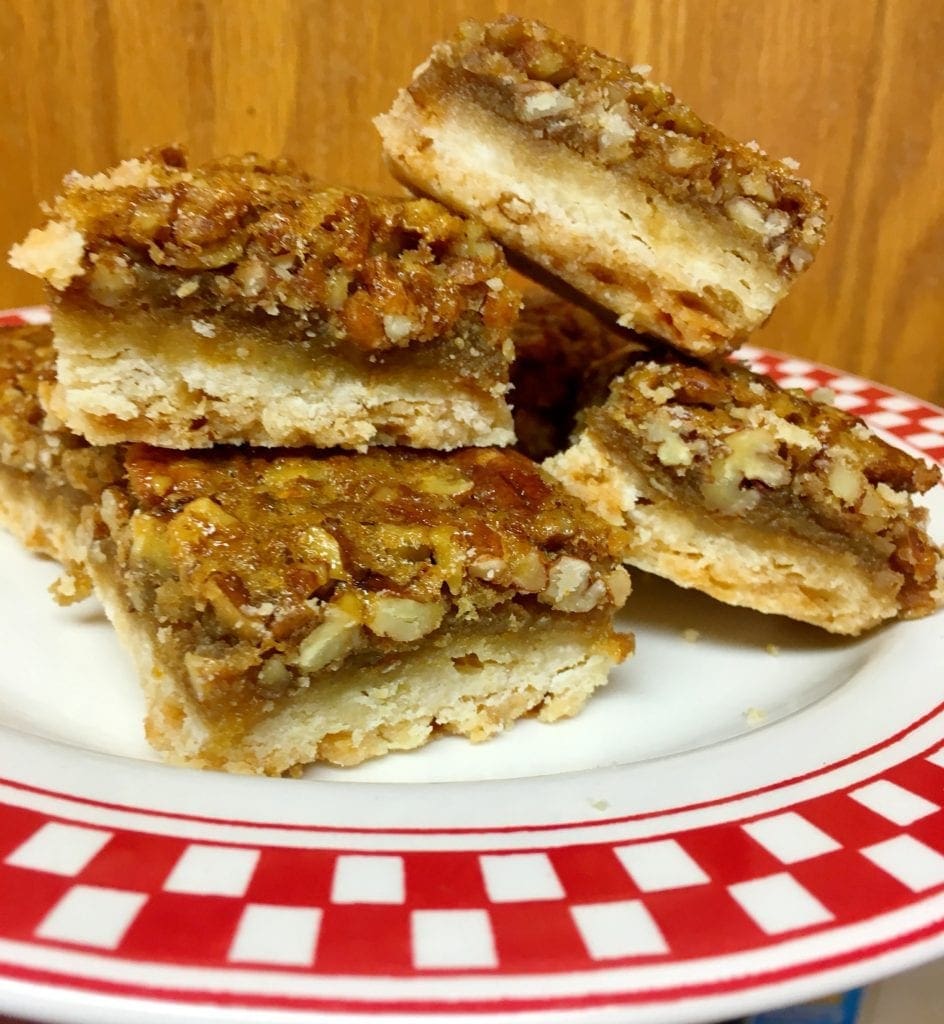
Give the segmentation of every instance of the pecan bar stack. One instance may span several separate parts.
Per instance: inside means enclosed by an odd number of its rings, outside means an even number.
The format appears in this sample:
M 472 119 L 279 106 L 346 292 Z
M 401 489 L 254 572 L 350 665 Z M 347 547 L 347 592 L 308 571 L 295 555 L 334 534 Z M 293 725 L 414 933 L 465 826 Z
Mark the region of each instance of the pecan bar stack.
M 147 737 L 171 762 L 232 771 L 281 774 L 319 760 L 347 766 L 387 752 L 415 748 L 442 731 L 484 740 L 530 712 L 546 722 L 574 714 L 632 649 L 632 636 L 614 632 L 613 619 L 630 591 L 621 559 L 626 539 L 525 456 L 493 446 L 514 440 L 507 393 L 512 329 L 520 303 L 499 247 L 481 225 L 425 200 L 375 198 L 315 185 L 287 164 L 248 157 L 189 170 L 178 150 L 166 150 L 90 178 L 70 176 L 46 223 L 12 251 L 13 264 L 42 276 L 49 288 L 53 327 L 3 333 L 0 343 L 0 517 L 27 545 L 60 559 L 68 569 L 56 595 L 67 602 L 95 589 L 138 666 L 147 702 Z
M 29 545 L 64 561 L 61 601 L 95 589 L 137 662 L 148 705 L 146 735 L 170 761 L 223 770 L 281 774 L 320 760 L 343 765 L 422 745 L 439 731 L 483 740 L 530 712 L 547 721 L 576 713 L 634 646 L 613 624 L 630 591 L 625 562 L 734 603 L 854 635 L 892 618 L 925 615 L 944 602 L 944 556 L 927 535 L 927 514 L 916 500 L 941 474 L 885 443 L 820 397 L 788 391 L 724 358 L 769 316 L 824 240 L 825 202 L 791 167 L 722 134 L 642 73 L 533 22 L 508 16 L 486 25 L 469 22 L 433 52 L 378 124 L 391 168 L 420 198 L 385 198 L 318 184 L 287 161 L 239 156 L 191 168 L 180 148 L 163 148 L 94 176 L 69 175 L 42 225 L 11 251 L 11 262 L 47 283 L 53 329 L 0 333 L 0 517 Z M 523 310 L 500 244 L 572 300 L 529 291 Z
M 791 616 L 835 632 L 856 634 L 890 618 L 926 614 L 944 601 L 944 557 L 926 533 L 927 514 L 913 499 L 937 483 L 940 473 L 885 444 L 856 419 L 722 360 L 768 317 L 813 258 L 825 235 L 825 203 L 789 162 L 772 160 L 753 143 L 740 144 L 704 121 L 641 68 L 625 65 L 531 20 L 508 16 L 487 24 L 467 22 L 453 38 L 438 44 L 377 124 L 391 168 L 410 187 L 478 217 L 549 286 L 582 304 L 580 309 L 561 298 L 531 295 L 516 328 L 515 421 L 520 445 L 611 523 L 629 527 L 627 562 L 732 603 Z

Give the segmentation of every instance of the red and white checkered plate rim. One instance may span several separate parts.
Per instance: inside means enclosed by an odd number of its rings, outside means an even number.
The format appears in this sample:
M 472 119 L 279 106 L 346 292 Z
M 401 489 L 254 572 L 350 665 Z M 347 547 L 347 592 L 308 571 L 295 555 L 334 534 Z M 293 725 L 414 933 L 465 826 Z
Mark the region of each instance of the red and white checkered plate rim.
M 503 800 L 502 783 L 410 787 L 211 777 L 221 799 L 210 811 L 196 794 L 203 776 L 176 769 L 119 760 L 0 731 L 0 1010 L 75 1021 L 438 1020 L 689 1022 L 714 1019 L 849 987 L 944 953 L 944 690 L 943 685 L 913 718 L 864 748 L 795 776 L 637 814 L 567 818 L 538 810 L 520 823 L 477 813 L 462 826 L 398 814 L 400 793 L 415 808 L 419 791 L 433 804 L 462 798 L 464 785 Z M 936 461 L 944 462 L 944 411 L 879 385 L 782 354 L 751 348 L 738 355 L 789 387 L 834 389 L 838 403 Z M 307 794 L 306 811 L 280 818 L 276 786 Z M 552 809 L 558 777 L 518 781 Z M 0 325 L 43 321 L 43 310 L 27 309 L 0 314 Z M 944 683 L 944 628 L 938 620 L 933 651 Z M 341 812 L 346 794 L 375 818 Z M 171 780 L 169 796 L 151 792 L 157 777 Z M 632 787 L 633 765 L 615 771 Z

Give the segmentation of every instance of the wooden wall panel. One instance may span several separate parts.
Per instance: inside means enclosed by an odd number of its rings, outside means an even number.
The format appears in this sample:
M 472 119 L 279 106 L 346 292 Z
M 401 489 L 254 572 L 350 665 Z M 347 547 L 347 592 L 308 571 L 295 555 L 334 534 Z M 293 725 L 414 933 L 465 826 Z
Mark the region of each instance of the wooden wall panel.
M 759 342 L 841 365 L 944 404 L 944 4 L 917 0 L 634 0 L 521 0 L 513 10 L 541 18 L 612 53 L 646 63 L 702 114 L 738 137 L 756 139 L 771 153 L 799 158 L 805 174 L 830 197 L 833 220 L 830 239 L 816 264 L 758 337 Z M 4 251 L 38 219 L 37 202 L 53 194 L 64 171 L 98 169 L 149 145 L 180 139 L 199 157 L 245 149 L 293 155 L 318 176 L 371 188 L 390 188 L 370 118 L 384 108 L 432 43 L 466 16 L 489 17 L 509 5 L 481 0 L 409 3 L 332 0 L 0 0 L 0 246 Z M 36 300 L 40 294 L 31 281 L 3 266 L 0 270 L 0 306 Z

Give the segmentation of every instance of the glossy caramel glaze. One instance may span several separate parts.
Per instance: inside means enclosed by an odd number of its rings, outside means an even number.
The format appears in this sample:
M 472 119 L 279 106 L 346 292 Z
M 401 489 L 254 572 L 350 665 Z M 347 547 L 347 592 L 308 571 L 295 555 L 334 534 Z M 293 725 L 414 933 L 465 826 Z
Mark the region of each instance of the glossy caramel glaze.
M 186 672 L 199 701 L 228 718 L 291 692 L 316 672 L 350 659 L 377 659 L 431 636 L 446 621 L 484 622 L 501 605 L 521 600 L 538 611 L 579 614 L 621 606 L 629 591 L 628 577 L 618 563 L 625 536 L 602 522 L 533 463 L 512 450 L 472 449 L 439 456 L 397 449 L 373 450 L 361 456 L 320 452 L 262 455 L 222 448 L 198 457 L 135 445 L 127 453 L 128 486 L 108 493 L 103 508 L 116 542 L 124 584 L 136 608 L 148 617 L 164 658 Z
M 431 200 L 369 196 L 342 188 L 320 186 L 287 160 L 264 160 L 253 154 L 221 159 L 191 169 L 181 148 L 168 147 L 93 176 L 69 175 L 51 207 L 50 221 L 13 250 L 13 262 L 53 284 L 52 298 L 93 303 L 103 317 L 125 306 L 174 308 L 194 323 L 195 333 L 212 338 L 219 330 L 218 316 L 237 316 L 267 325 L 270 334 L 372 352 L 427 344 L 449 335 L 501 349 L 516 315 L 519 297 L 506 281 L 507 267 L 501 250 L 478 222 L 455 215 Z

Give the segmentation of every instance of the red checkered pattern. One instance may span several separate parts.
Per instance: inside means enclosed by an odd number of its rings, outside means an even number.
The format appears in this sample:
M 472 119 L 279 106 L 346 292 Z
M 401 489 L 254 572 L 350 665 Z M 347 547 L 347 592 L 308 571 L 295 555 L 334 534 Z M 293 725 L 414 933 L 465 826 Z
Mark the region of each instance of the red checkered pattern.
M 635 965 L 696 964 L 699 958 L 741 954 L 878 918 L 944 892 L 944 748 L 933 747 L 866 781 L 763 815 L 631 842 L 587 841 L 544 847 L 537 829 L 532 849 L 421 851 L 408 846 L 375 854 L 320 846 L 314 829 L 307 849 L 197 841 L 137 828 L 90 825 L 81 800 L 62 798 L 60 815 L 0 802 L 0 975 L 110 993 L 250 1007 L 391 1011 L 506 1011 L 513 1004 L 478 994 L 359 1000 L 356 982 L 345 996 L 302 994 L 285 983 L 228 986 L 227 975 L 279 971 L 279 978 L 421 979 L 435 977 L 547 978 Z M 840 404 L 935 458 L 944 459 L 944 413 L 911 398 L 787 356 L 747 349 L 740 356 L 791 387 L 832 387 Z M 587 986 L 518 998 L 518 1009 L 584 1008 L 742 988 L 778 977 L 778 971 L 760 969 L 731 978 L 604 993 Z M 119 968 L 142 965 L 213 970 L 213 983 L 181 992 L 169 981 L 136 982 Z M 65 952 L 95 953 L 98 974 L 69 969 Z M 18 950 L 63 951 L 62 963 L 11 954 Z M 793 973 L 814 973 L 827 959 L 813 957 Z M 914 940 L 903 931 L 887 947 Z
M 100 827 L 0 804 L 0 939 L 105 952 L 116 959 L 227 969 L 249 965 L 334 976 L 410 977 L 448 969 L 499 974 L 550 974 L 636 963 L 670 962 L 753 950 L 793 937 L 863 921 L 905 907 L 916 897 L 944 891 L 944 753 L 944 747 L 903 762 L 877 778 L 764 816 L 624 844 L 592 843 L 533 850 L 363 853 L 198 842 L 141 831 Z M 287 922 L 274 948 L 268 938 L 280 921 Z

